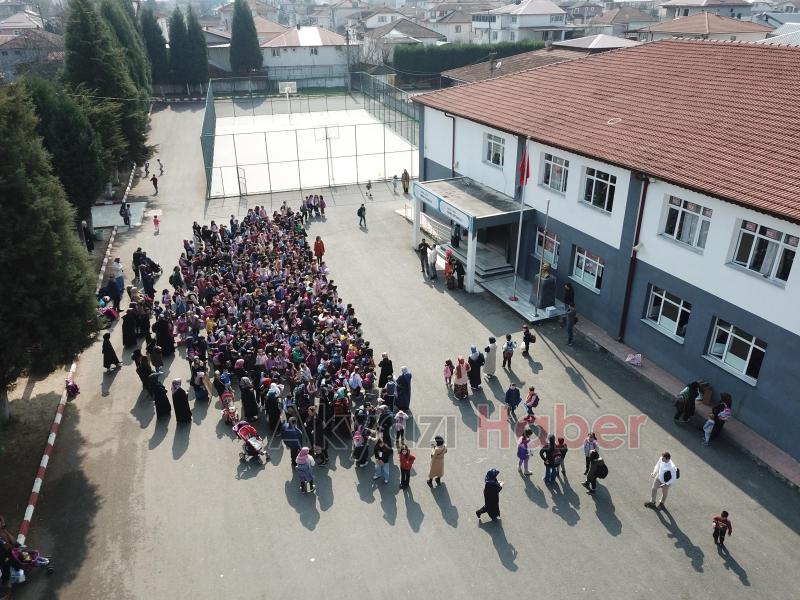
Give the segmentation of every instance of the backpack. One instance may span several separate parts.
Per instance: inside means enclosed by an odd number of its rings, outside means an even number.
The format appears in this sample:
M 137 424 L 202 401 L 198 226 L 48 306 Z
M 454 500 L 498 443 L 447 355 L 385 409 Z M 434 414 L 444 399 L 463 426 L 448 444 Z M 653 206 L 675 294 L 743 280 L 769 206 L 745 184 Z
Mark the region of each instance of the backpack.
M 118 211 L 120 216 L 124 217 L 126 212 L 125 209 L 125 204 L 123 203 L 120 207 L 119 211 Z
M 608 473 L 608 468 L 604 461 L 598 466 L 596 476 L 600 479 L 604 479 L 607 477 Z
M 538 395 L 539 394 L 534 393 L 534 397 L 533 395 L 531 406 L 535 408 L 538 407 L 540 399 Z

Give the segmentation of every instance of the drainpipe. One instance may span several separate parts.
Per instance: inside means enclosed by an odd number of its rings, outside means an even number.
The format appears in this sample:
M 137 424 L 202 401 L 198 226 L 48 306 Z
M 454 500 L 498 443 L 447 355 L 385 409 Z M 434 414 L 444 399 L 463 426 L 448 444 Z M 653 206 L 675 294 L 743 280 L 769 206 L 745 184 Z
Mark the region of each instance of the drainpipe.
M 455 145 L 456 137 L 455 120 L 455 116 L 445 112 L 444 115 L 452 120 L 452 131 L 451 154 L 451 178 L 455 178 Z
M 616 341 L 623 342 L 625 333 L 631 294 L 637 261 L 637 256 L 644 210 L 646 196 L 650 181 L 649 177 L 643 173 L 637 173 L 636 177 L 642 181 L 638 210 L 633 243 L 632 245 L 625 291 L 620 325 Z

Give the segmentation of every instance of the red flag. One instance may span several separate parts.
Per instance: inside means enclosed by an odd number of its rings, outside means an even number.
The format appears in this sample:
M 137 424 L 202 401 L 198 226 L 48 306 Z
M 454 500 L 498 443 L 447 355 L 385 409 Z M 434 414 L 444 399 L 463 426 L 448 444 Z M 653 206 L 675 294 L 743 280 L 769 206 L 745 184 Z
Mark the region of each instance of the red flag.
M 527 153 L 527 139 L 523 148 L 522 155 L 519 167 L 520 177 L 519 175 L 519 180 L 521 187 L 526 185 L 530 175 L 530 168 L 529 159 Z

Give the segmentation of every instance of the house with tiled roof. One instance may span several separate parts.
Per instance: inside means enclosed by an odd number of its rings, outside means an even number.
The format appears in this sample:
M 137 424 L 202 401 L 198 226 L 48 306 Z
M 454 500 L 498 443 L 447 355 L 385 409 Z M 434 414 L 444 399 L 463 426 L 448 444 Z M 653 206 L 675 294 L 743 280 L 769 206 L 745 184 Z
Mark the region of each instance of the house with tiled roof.
M 587 23 L 585 30 L 587 34 L 603 34 L 613 36 L 626 36 L 629 32 L 634 31 L 658 22 L 657 18 L 638 9 L 633 7 L 623 7 L 611 9 L 598 16 L 593 18 Z
M 796 366 L 800 337 L 800 305 L 800 265 L 793 265 L 800 241 L 797 91 L 800 87 L 800 47 L 739 42 L 671 39 L 647 43 L 414 96 L 412 100 L 421 105 L 419 182 L 414 188 L 415 215 L 422 211 L 446 229 L 455 223 L 466 229 L 459 251 L 467 264 L 466 288 L 470 291 L 484 290 L 507 302 L 512 282 L 481 268 L 488 260 L 506 261 L 523 282 L 532 305 L 559 313 L 564 284 L 571 284 L 578 313 L 683 381 L 707 380 L 715 392 L 732 394 L 735 417 L 794 457 L 800 457 L 800 411 L 787 401 L 800 389 L 800 370 Z M 521 245 L 517 245 L 517 225 L 522 222 Z
M 25 31 L 44 29 L 44 25 L 42 20 L 37 13 L 29 10 L 24 10 L 8 17 L 0 21 L 0 35 L 19 35 Z
M 64 40 L 62 36 L 41 30 L 31 29 L 22 32 L 18 35 L 0 35 L 0 80 L 4 83 L 13 83 L 21 72 L 28 66 L 48 62 L 56 63 L 64 61 Z
M 692 16 L 701 12 L 710 12 L 718 15 L 741 20 L 750 20 L 752 13 L 752 4 L 747 0 L 669 0 L 660 5 L 660 15 L 665 19 L 674 19 L 680 17 Z
M 445 41 L 445 35 L 404 18 L 403 18 L 379 28 L 368 30 L 365 34 L 362 43 L 362 59 L 366 62 L 373 64 L 392 63 L 395 48 L 400 45 L 432 45 Z
M 460 11 L 452 11 L 447 14 L 438 18 L 434 21 L 426 24 L 429 28 L 440 33 L 445 36 L 446 41 L 450 43 L 469 43 L 471 38 L 471 28 L 472 18 L 470 14 Z
M 515 3 L 508 4 L 499 8 L 483 12 L 472 13 L 472 43 L 485 44 L 531 40 L 547 41 L 564 39 L 566 33 L 571 27 L 566 24 L 566 12 L 550 0 L 521 0 Z
M 675 37 L 697 39 L 757 41 L 763 39 L 772 31 L 771 27 L 757 23 L 729 18 L 720 16 L 714 13 L 702 12 L 687 17 L 683 17 L 658 23 L 633 32 L 640 41 L 653 41 Z

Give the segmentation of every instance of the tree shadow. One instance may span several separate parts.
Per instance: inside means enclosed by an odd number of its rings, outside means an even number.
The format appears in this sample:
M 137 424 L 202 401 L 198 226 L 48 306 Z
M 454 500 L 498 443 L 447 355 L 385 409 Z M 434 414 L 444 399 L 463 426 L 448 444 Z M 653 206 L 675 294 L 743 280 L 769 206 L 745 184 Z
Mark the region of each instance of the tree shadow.
M 104 372 L 101 383 L 101 396 L 106 397 L 110 395 L 110 389 L 119 372 L 121 371 L 121 368 L 116 368 L 112 371 L 108 372 Z
M 741 584 L 747 587 L 751 586 L 746 570 L 736 561 L 724 545 L 717 545 L 717 551 L 724 561 L 723 565 L 725 569 L 733 572 L 739 577 Z
M 415 501 L 410 485 L 402 490 L 406 511 L 406 515 L 410 528 L 416 533 L 420 531 L 421 525 L 424 519 L 424 514 L 421 509 L 421 505 Z
M 168 427 L 169 419 L 164 418 L 162 419 L 157 419 L 153 434 L 148 442 L 148 446 L 150 450 L 156 449 L 166 437 Z
M 180 459 L 185 453 L 188 448 L 191 429 L 191 422 L 185 423 L 177 423 L 172 446 L 172 451 L 173 459 L 176 460 Z
M 298 483 L 293 479 L 285 483 L 285 494 L 288 502 L 298 514 L 300 519 L 300 523 L 306 528 L 311 531 L 315 530 L 320 518 L 320 514 L 316 506 L 316 502 L 317 498 L 313 492 L 303 494 Z
M 667 537 L 675 540 L 674 546 L 683 551 L 690 560 L 693 569 L 697 572 L 703 572 L 704 553 L 700 547 L 694 545 L 689 537 L 682 531 L 673 517 L 666 509 L 655 511 L 661 524 L 668 530 Z
M 570 526 L 575 526 L 580 519 L 580 515 L 577 511 L 580 507 L 580 501 L 579 497 L 571 487 L 567 481 L 562 482 L 563 490 L 557 481 L 549 486 L 553 503 L 551 511 L 560 517 Z
M 480 529 L 488 534 L 491 539 L 502 565 L 509 571 L 515 572 L 519 569 L 515 562 L 517 558 L 517 552 L 514 546 L 508 542 L 503 527 L 503 523 L 499 521 L 490 521 L 485 523 L 479 520 L 478 525 Z
M 600 502 L 597 493 L 590 495 L 595 504 L 595 512 L 597 517 L 607 530 L 609 534 L 616 537 L 622 533 L 622 523 L 616 515 L 615 510 L 615 506 L 611 497 L 608 493 L 608 489 L 601 486 L 597 489 L 604 492 L 603 498 Z
M 432 490 L 436 503 L 439 507 L 443 518 L 448 525 L 454 528 L 458 527 L 458 521 L 459 515 L 457 507 L 452 504 L 446 484 L 443 482 Z

